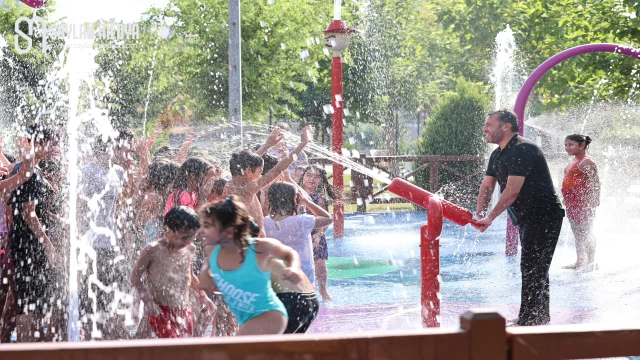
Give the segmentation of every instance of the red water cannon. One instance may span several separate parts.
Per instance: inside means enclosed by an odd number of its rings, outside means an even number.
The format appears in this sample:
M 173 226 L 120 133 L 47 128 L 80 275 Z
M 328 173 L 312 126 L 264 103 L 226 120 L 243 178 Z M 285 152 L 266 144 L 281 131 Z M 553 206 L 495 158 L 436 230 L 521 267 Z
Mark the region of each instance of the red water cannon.
M 429 199 L 435 195 L 405 180 L 399 178 L 395 178 L 388 187 L 389 191 L 425 209 L 428 209 Z M 446 200 L 441 199 L 442 207 L 442 213 L 443 217 L 458 225 L 463 226 L 470 224 L 477 228 L 471 212 Z

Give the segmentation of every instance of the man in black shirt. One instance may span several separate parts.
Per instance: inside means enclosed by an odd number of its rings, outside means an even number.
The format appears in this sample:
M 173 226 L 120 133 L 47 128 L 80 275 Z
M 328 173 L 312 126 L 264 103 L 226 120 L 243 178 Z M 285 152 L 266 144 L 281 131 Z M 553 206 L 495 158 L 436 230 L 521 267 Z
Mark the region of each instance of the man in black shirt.
M 481 231 L 485 231 L 497 217 L 506 210 L 514 224 L 518 226 L 521 243 L 521 265 L 522 281 L 521 304 L 517 325 L 538 325 L 550 322 L 549 299 L 549 270 L 563 221 L 564 211 L 555 191 L 546 160 L 540 148 L 532 142 L 519 136 L 516 115 L 509 111 L 501 110 L 488 114 L 483 130 L 488 142 L 500 145 L 491 155 L 485 177 L 480 187 L 477 205 L 477 216 Z M 501 195 L 496 205 L 487 216 L 486 212 L 497 181 L 500 187 Z

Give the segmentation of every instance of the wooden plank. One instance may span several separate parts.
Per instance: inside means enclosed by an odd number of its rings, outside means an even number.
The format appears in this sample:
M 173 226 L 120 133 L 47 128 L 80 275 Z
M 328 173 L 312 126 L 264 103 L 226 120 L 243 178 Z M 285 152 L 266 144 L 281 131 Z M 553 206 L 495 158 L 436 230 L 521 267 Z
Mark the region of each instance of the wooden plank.
M 469 360 L 507 360 L 507 339 L 505 329 L 505 319 L 498 313 L 494 311 L 481 309 L 473 309 L 466 312 L 462 315 L 460 320 L 461 328 L 468 331 L 470 336 L 469 341 L 470 345 Z
M 74 343 L 65 343 L 9 344 L 0 347 L 0 359 L 5 360 L 118 360 L 122 359 L 151 360 L 228 360 L 269 360 L 273 359 L 294 360 L 337 360 L 341 359 L 356 360 L 385 360 L 389 359 L 406 360 L 441 359 L 468 360 L 468 333 L 458 330 L 425 329 L 411 332 L 399 332 L 391 334 L 381 334 L 371 333 L 355 335 L 351 334 L 329 335 L 290 335 L 239 337 L 196 339 L 111 341 Z
M 510 351 L 510 359 L 517 360 L 540 359 L 571 359 L 640 356 L 640 328 L 602 327 L 579 325 L 561 326 L 519 327 L 508 328 L 507 335 L 511 344 Z

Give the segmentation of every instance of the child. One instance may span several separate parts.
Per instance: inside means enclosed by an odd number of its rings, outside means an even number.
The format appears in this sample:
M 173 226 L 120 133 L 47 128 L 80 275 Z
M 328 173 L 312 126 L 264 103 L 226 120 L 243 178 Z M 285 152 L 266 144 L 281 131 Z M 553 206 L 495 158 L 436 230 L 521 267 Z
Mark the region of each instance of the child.
M 198 288 L 198 282 L 192 270 L 195 251 L 194 240 L 200 225 L 197 214 L 190 208 L 181 206 L 172 209 L 164 216 L 164 233 L 161 239 L 148 245 L 142 252 L 134 268 L 131 278 L 132 285 L 139 293 L 140 297 L 144 303 L 144 308 L 151 326 L 159 338 L 170 338 L 191 337 L 193 333 L 193 315 L 189 307 L 189 287 Z M 146 274 L 146 287 L 143 283 L 143 278 Z M 200 291 L 200 297 L 207 297 L 204 293 Z
M 298 284 L 294 284 L 282 278 L 283 271 L 287 267 L 281 260 L 272 260 L 271 265 L 271 275 L 272 287 L 279 299 L 281 300 L 287 311 L 289 319 L 284 333 L 305 333 L 311 324 L 315 319 L 319 310 L 319 303 L 312 284 L 307 276 L 303 276 Z M 251 221 L 250 228 L 251 236 L 256 237 L 259 233 L 259 227 L 255 222 Z
M 181 165 L 174 182 L 174 190 L 169 196 L 166 202 L 165 209 L 165 214 L 174 207 L 181 206 L 186 206 L 195 210 L 199 201 L 204 202 L 210 193 L 214 183 L 216 170 L 211 162 L 201 157 L 190 157 Z
M 565 169 L 562 187 L 562 192 L 567 216 L 576 240 L 577 260 L 575 264 L 565 266 L 564 269 L 587 270 L 593 270 L 597 268 L 595 261 L 596 240 L 593 230 L 596 209 L 599 205 L 600 197 L 600 181 L 596 162 L 594 158 L 586 154 L 592 139 L 588 136 L 577 134 L 567 135 L 565 142 L 565 151 L 573 157 Z
M 265 236 L 263 225 L 263 216 L 260 203 L 256 195 L 260 190 L 274 181 L 286 169 L 292 164 L 294 160 L 312 138 L 312 128 L 308 126 L 303 129 L 300 144 L 286 157 L 279 161 L 276 166 L 263 176 L 262 174 L 263 164 L 263 160 L 260 155 L 246 151 L 242 151 L 238 153 L 234 153 L 230 161 L 230 171 L 233 179 L 228 183 L 225 189 L 225 195 L 237 195 L 246 205 L 250 216 L 253 217 L 261 228 L 260 236 Z M 270 144 L 275 132 L 269 136 L 266 146 Z
M 273 239 L 256 239 L 248 237 L 250 221 L 247 209 L 235 195 L 222 201 L 208 204 L 202 208 L 200 213 L 202 225 L 200 232 L 206 244 L 215 246 L 207 262 L 200 274 L 200 287 L 209 290 L 219 290 L 223 295 L 230 309 L 235 315 L 239 325 L 238 335 L 281 334 L 287 327 L 287 311 L 275 294 L 271 286 L 270 262 L 276 259 L 285 259 L 290 266 L 282 271 L 282 278 L 297 285 L 303 275 L 299 267 L 299 257 L 294 250 Z
M 328 209 L 327 201 L 327 197 L 333 199 L 335 198 L 332 188 L 328 181 L 326 170 L 314 165 L 306 168 L 299 181 L 299 185 L 309 194 L 314 203 L 326 210 Z M 326 263 L 328 259 L 328 247 L 325 235 L 326 228 L 316 230 L 312 235 L 314 246 L 314 259 L 319 290 L 323 301 L 329 301 L 333 300 L 327 289 L 327 279 L 328 275 Z
M 136 218 L 137 225 L 142 228 L 145 245 L 158 240 L 162 229 L 164 201 L 168 196 L 168 189 L 170 189 L 179 170 L 179 165 L 172 161 L 165 159 L 155 161 L 149 166 L 145 186 L 142 190 L 144 195 L 140 202 L 139 209 Z
M 264 219 L 264 226 L 267 236 L 278 240 L 297 251 L 301 259 L 301 267 L 306 276 L 310 279 L 315 279 L 315 272 L 313 256 L 313 247 L 311 234 L 314 229 L 322 228 L 331 224 L 332 220 L 329 213 L 317 205 L 302 191 L 297 189 L 294 185 L 283 182 L 272 184 L 269 190 L 269 217 Z M 311 211 L 313 215 L 303 214 L 298 214 L 297 210 L 302 204 Z

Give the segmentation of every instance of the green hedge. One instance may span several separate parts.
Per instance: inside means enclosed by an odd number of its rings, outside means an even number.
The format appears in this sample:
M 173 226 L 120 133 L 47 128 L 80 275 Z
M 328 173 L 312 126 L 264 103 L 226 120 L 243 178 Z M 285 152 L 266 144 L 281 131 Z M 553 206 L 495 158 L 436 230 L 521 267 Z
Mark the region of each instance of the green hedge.
M 455 92 L 446 93 L 437 104 L 431 117 L 427 119 L 418 144 L 418 154 L 423 155 L 470 155 L 487 153 L 487 146 L 482 133 L 482 129 L 486 114 L 490 106 L 490 98 L 487 94 L 485 87 L 480 84 L 471 83 L 461 78 L 457 80 Z M 460 177 L 441 167 L 439 171 L 439 187 L 436 191 L 447 199 L 466 207 L 473 207 L 482 175 L 478 174 L 471 179 L 460 183 Z M 464 174 L 470 174 L 483 166 L 483 161 L 448 162 L 446 165 Z M 429 189 L 429 169 L 416 173 L 416 181 L 422 187 Z

